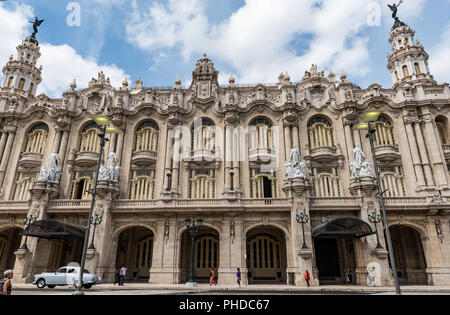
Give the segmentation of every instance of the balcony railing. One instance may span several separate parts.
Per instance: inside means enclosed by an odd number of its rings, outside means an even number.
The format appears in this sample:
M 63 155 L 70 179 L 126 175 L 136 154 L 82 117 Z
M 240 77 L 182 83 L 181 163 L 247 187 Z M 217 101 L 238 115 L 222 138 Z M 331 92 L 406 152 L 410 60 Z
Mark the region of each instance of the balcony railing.
M 49 207 L 52 208 L 60 207 L 61 208 L 89 208 L 91 204 L 91 200 L 50 200 L 49 203 Z
M 20 210 L 24 211 L 28 211 L 29 207 L 29 202 L 27 201 L 0 201 L 0 211 L 20 211 Z
M 155 163 L 156 163 L 157 157 L 157 152 L 149 150 L 141 150 L 137 151 L 134 151 L 132 155 L 132 163 L 133 163 L 139 166 L 149 165 Z

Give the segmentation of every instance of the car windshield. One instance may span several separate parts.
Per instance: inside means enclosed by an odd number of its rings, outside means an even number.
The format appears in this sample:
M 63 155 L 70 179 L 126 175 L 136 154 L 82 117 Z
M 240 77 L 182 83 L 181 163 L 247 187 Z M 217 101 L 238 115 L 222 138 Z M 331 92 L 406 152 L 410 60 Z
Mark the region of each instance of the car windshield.
M 66 273 L 66 268 L 61 268 L 57 270 L 56 273 Z
M 89 275 L 90 272 L 88 270 L 84 269 L 84 273 L 88 273 Z

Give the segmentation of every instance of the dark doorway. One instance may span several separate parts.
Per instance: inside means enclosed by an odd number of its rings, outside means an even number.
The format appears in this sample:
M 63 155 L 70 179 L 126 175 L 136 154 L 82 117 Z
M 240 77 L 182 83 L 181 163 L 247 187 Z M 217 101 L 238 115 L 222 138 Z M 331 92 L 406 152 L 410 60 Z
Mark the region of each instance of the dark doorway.
M 392 240 L 397 266 L 399 278 L 399 282 L 403 285 L 429 285 L 426 270 L 427 267 L 420 234 L 412 228 L 405 226 L 394 226 L 390 228 Z
M 263 179 L 264 194 L 264 198 L 271 198 L 273 197 L 272 190 L 272 182 L 269 178 L 265 177 Z
M 318 270 L 320 284 L 333 284 L 336 282 L 336 278 L 342 277 L 339 259 L 339 255 L 337 243 L 337 239 L 315 239 L 315 246 L 316 262 Z

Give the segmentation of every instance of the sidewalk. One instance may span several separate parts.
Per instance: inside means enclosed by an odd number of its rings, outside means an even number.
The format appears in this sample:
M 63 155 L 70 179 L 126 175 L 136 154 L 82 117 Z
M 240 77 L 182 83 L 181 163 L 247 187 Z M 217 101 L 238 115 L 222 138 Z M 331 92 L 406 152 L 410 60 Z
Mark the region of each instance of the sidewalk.
M 225 285 L 209 286 L 209 284 L 200 284 L 195 288 L 187 288 L 185 284 L 173 285 L 166 285 L 139 283 L 129 283 L 121 286 L 110 284 L 100 284 L 95 286 L 90 290 L 124 290 L 128 291 L 133 290 L 182 291 L 187 291 L 191 292 L 200 291 L 213 291 L 217 292 L 224 291 L 225 294 L 228 291 L 257 292 L 275 292 L 279 293 L 286 292 L 306 291 L 319 292 L 356 292 L 380 293 L 395 292 L 394 287 L 377 287 L 355 286 L 332 286 L 306 287 L 300 287 L 284 285 L 251 285 L 239 287 L 236 285 Z M 450 293 L 450 286 L 403 286 L 401 288 L 402 292 L 422 292 L 445 293 Z M 30 284 L 13 284 L 15 289 L 33 289 L 37 286 Z M 61 288 L 68 288 L 66 287 L 58 287 Z

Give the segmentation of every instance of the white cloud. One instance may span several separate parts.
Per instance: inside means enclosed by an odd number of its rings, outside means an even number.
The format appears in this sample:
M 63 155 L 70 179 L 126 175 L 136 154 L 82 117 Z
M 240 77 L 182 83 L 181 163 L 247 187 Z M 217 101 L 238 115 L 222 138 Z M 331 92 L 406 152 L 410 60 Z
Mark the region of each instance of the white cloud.
M 123 70 L 114 65 L 101 65 L 94 59 L 84 58 L 77 53 L 73 48 L 67 45 L 54 45 L 47 43 L 40 43 L 41 49 L 41 57 L 37 63 L 43 66 L 42 81 L 37 93 L 44 92 L 52 97 L 61 97 L 63 92 L 68 89 L 70 83 L 75 77 L 79 88 L 86 87 L 89 81 L 92 77 L 96 77 L 99 71 L 103 70 L 106 76 L 110 77 L 111 83 L 115 86 L 120 86 L 125 74 Z M 16 56 L 16 48 L 26 36 L 30 35 L 30 25 L 27 21 L 34 16 L 32 7 L 27 5 L 16 5 L 14 9 L 10 10 L 5 8 L 0 3 L 0 19 L 2 23 L 0 30 L 0 37 L 2 41 L 0 48 L 0 65 L 5 65 L 10 55 Z
M 186 61 L 193 55 L 200 56 L 204 51 L 213 59 L 229 64 L 237 73 L 238 80 L 252 82 L 262 81 L 269 82 L 275 81 L 281 71 L 290 71 L 292 79 L 300 79 L 305 70 L 314 63 L 325 69 L 339 73 L 344 68 L 348 74 L 362 77 L 370 71 L 367 65 L 370 55 L 368 48 L 369 39 L 364 34 L 364 30 L 368 28 L 367 19 L 369 2 L 357 0 L 324 0 L 320 1 L 310 0 L 282 0 L 274 2 L 273 0 L 246 0 L 244 5 L 221 23 L 215 24 L 208 20 L 205 1 L 196 0 L 168 0 L 167 6 L 156 1 L 150 8 L 140 7 L 135 0 L 132 15 L 127 27 L 128 41 L 142 49 L 151 51 L 172 48 L 180 49 L 180 54 Z M 403 4 L 399 16 L 404 19 L 419 15 L 426 0 L 409 0 Z M 391 23 L 390 12 L 386 6 L 388 0 L 374 0 L 382 12 L 384 21 Z M 309 36 L 311 41 L 305 41 L 306 49 L 298 52 L 291 42 L 305 37 Z
M 449 57 L 450 55 L 450 22 L 444 29 L 441 39 L 438 44 L 430 50 L 430 72 L 434 75 L 436 80 L 440 82 L 445 82 L 449 83 L 450 75 Z

